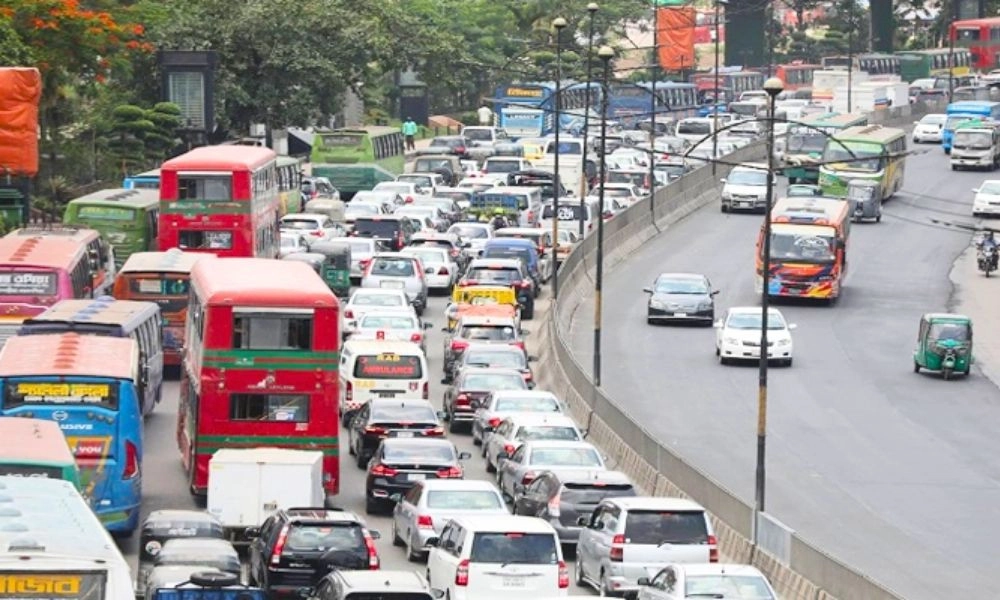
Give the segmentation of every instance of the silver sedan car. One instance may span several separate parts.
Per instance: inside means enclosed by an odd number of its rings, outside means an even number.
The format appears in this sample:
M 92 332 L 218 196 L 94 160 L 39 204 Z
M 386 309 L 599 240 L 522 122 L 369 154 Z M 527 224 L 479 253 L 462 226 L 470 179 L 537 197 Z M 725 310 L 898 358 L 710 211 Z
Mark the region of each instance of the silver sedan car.
M 415 561 L 425 557 L 428 550 L 426 543 L 428 539 L 439 536 L 445 524 L 451 519 L 462 516 L 503 515 L 510 514 L 499 491 L 492 483 L 481 480 L 429 479 L 416 483 L 397 503 L 393 512 L 392 535 L 393 544 L 404 546 L 408 560 Z
M 603 456 L 592 444 L 581 441 L 539 441 L 525 443 L 509 458 L 503 459 L 497 471 L 498 486 L 506 499 L 512 499 L 523 492 L 524 488 L 542 471 L 551 471 L 556 473 L 607 470 Z
M 559 413 L 551 414 L 537 413 L 518 413 L 507 416 L 483 441 L 483 455 L 486 459 L 486 470 L 491 473 L 496 471 L 503 459 L 512 456 L 525 442 L 536 441 L 582 441 L 584 436 L 569 416 Z
M 493 392 L 481 401 L 476 408 L 472 429 L 472 436 L 474 445 L 484 445 L 483 457 L 485 454 L 485 440 L 503 420 L 515 413 L 530 413 L 557 414 L 563 412 L 563 406 L 555 395 L 547 391 L 526 390 L 528 391 L 507 390 Z
M 410 307 L 392 310 L 384 309 L 365 313 L 361 318 L 347 323 L 347 329 L 350 339 L 384 340 L 391 341 L 408 341 L 418 344 L 426 355 L 426 341 L 425 330 L 431 328 L 432 324 L 421 321 Z

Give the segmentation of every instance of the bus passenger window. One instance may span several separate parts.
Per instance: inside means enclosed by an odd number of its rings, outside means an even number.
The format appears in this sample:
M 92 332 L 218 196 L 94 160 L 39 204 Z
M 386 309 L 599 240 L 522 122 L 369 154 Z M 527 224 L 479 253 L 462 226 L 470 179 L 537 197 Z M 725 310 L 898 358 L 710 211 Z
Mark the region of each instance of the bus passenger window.
M 242 314 L 238 313 L 234 316 L 232 348 L 250 350 L 311 350 L 312 316 L 269 314 Z
M 178 199 L 185 200 L 231 201 L 231 177 L 225 176 L 203 176 L 183 175 L 178 177 Z
M 305 423 L 309 421 L 309 396 L 304 394 L 230 394 L 230 420 L 237 421 L 252 421 Z

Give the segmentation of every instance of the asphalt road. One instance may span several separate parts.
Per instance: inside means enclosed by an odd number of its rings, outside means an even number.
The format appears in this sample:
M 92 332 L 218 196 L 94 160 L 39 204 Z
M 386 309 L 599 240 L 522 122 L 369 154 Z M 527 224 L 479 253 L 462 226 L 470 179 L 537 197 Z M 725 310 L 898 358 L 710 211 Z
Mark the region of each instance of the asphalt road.
M 1000 391 L 976 369 L 968 380 L 944 381 L 932 375 L 912 373 L 911 353 L 921 313 L 947 309 L 952 291 L 947 272 L 969 242 L 970 233 L 934 222 L 972 223 L 970 187 L 997 174 L 950 171 L 946 156 L 935 146 L 916 146 L 928 152 L 908 158 L 904 191 L 885 204 L 882 224 L 855 224 L 850 239 L 846 290 L 834 307 L 785 302 L 778 306 L 794 324 L 795 366 L 770 370 L 767 460 L 767 511 L 819 547 L 913 600 L 972 597 L 994 588 L 1000 568 L 1000 444 L 996 432 L 1000 417 Z M 753 287 L 754 247 L 761 216 L 721 213 L 714 203 L 697 212 L 614 268 L 606 278 L 604 296 L 604 384 L 606 392 L 680 455 L 749 502 L 754 496 L 757 396 L 757 368 L 720 366 L 714 354 L 714 332 L 711 328 L 652 326 L 645 324 L 646 295 L 641 292 L 661 271 L 705 272 L 718 290 L 717 316 L 728 306 L 760 304 Z M 582 316 L 574 319 L 570 340 L 582 365 L 591 365 L 591 320 Z M 592 315 L 592 300 L 577 310 Z

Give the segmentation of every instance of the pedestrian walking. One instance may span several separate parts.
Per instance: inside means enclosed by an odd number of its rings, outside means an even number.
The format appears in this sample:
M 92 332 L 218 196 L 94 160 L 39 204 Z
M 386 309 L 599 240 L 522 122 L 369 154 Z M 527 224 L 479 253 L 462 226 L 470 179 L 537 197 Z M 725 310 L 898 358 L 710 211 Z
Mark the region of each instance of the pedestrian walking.
M 479 126 L 493 126 L 493 111 L 485 104 L 477 111 Z
M 415 136 L 417 132 L 417 124 L 408 116 L 402 126 L 402 132 L 405 137 L 406 150 L 411 151 L 415 150 Z

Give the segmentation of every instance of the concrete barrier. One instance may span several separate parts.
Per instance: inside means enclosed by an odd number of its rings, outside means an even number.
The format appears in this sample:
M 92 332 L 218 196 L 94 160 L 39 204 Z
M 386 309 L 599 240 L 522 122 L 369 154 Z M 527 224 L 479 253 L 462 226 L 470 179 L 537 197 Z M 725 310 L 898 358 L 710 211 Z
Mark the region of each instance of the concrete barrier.
M 756 549 L 751 542 L 754 508 L 706 474 L 683 461 L 630 416 L 626 406 L 593 386 L 589 376 L 573 355 L 564 336 L 571 320 L 589 317 L 575 313 L 593 290 L 593 276 L 597 250 L 597 235 L 588 236 L 567 258 L 560 269 L 560 295 L 537 329 L 538 365 L 544 365 L 537 377 L 540 388 L 552 391 L 567 402 L 574 417 L 588 429 L 588 439 L 603 448 L 617 469 L 627 473 L 646 494 L 691 498 L 706 507 L 712 515 L 721 551 L 728 560 L 756 565 L 767 575 L 785 600 L 901 600 L 900 596 L 810 544 L 771 515 L 763 515 L 759 526 L 767 528 Z M 718 201 L 721 189 L 720 181 L 736 163 L 763 160 L 767 151 L 760 141 L 728 155 L 713 174 L 710 166 L 704 165 L 657 192 L 653 201 L 634 205 L 605 224 L 605 269 L 613 268 L 654 237 L 668 233 L 672 225 L 707 204 Z M 927 112 L 940 112 L 944 107 L 920 104 L 880 110 L 872 114 L 872 123 L 904 127 Z

